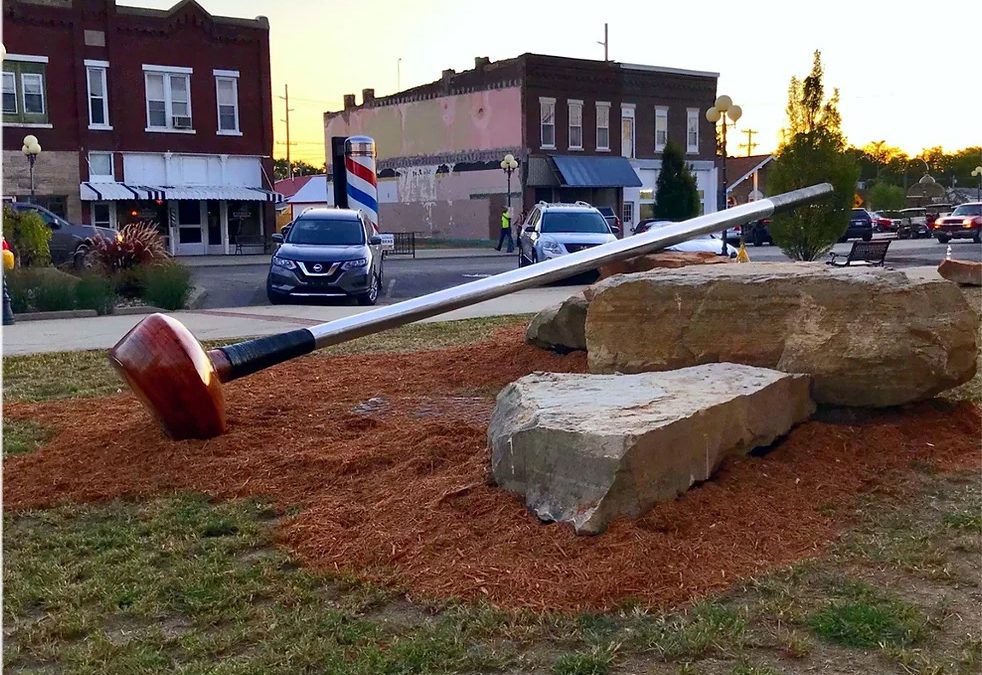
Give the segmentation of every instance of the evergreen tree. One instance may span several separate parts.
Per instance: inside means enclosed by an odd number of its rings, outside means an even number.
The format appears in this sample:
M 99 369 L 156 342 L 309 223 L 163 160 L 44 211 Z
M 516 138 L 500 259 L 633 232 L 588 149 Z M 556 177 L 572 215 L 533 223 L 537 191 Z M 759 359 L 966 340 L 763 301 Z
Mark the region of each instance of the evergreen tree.
M 689 166 L 685 163 L 681 152 L 670 140 L 666 145 L 662 154 L 662 164 L 656 183 L 655 205 L 654 214 L 656 218 L 677 221 L 688 219 L 699 215 L 699 200 L 696 180 Z
M 838 109 L 839 95 L 836 89 L 830 98 L 825 97 L 820 52 L 815 51 L 811 73 L 802 81 L 795 77 L 790 82 L 787 110 L 788 123 L 786 141 L 779 149 L 774 167 L 768 180 L 768 190 L 776 194 L 824 182 L 832 183 L 835 191 L 831 198 L 774 217 L 770 230 L 776 244 L 790 257 L 797 260 L 814 260 L 828 251 L 845 232 L 854 198 L 859 169 L 855 157 L 847 152 Z

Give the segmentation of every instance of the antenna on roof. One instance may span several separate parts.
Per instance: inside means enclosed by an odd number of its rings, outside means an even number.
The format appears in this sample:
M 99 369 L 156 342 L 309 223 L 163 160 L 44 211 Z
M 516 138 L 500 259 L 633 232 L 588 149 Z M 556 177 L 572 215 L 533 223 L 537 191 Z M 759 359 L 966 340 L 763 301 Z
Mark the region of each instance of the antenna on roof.
M 603 42 L 599 41 L 596 43 L 604 47 L 604 61 L 606 62 L 609 60 L 608 55 L 608 48 L 609 44 L 608 35 L 608 23 L 604 22 L 604 38 Z

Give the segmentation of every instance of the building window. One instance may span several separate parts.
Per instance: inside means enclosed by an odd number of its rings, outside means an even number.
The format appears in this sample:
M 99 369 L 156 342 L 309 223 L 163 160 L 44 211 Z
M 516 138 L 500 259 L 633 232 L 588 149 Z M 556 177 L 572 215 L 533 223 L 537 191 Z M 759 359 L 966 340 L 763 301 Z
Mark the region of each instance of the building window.
M 687 153 L 699 153 L 699 109 L 688 108 L 687 111 Z
M 540 98 L 540 135 L 542 148 L 555 148 L 556 143 L 555 124 L 555 98 Z
M 115 229 L 115 215 L 114 202 L 93 202 L 91 206 L 91 217 L 93 225 L 106 228 Z
M 610 106 L 610 102 L 597 102 L 596 107 L 597 126 L 596 129 L 596 150 L 610 150 L 609 124 Z
M 569 149 L 574 150 L 582 149 L 583 145 L 582 112 L 583 105 L 582 101 L 576 100 L 570 100 L 568 103 L 569 120 L 568 125 L 568 135 Z
M 18 110 L 16 91 L 16 76 L 14 72 L 4 71 L 3 74 L 3 114 L 16 114 Z
M 657 107 L 655 113 L 655 151 L 660 152 L 664 150 L 668 140 L 668 107 Z
M 622 209 L 622 222 L 625 228 L 634 224 L 634 202 L 624 201 Z
M 191 68 L 172 68 L 172 72 L 162 72 L 156 67 L 144 66 L 147 106 L 147 131 L 169 131 L 193 133 L 190 98 L 190 80 Z
M 48 117 L 45 73 L 48 61 L 46 56 L 7 54 L 3 64 L 3 121 L 9 124 L 31 126 L 49 126 Z
M 218 114 L 218 133 L 236 134 L 240 133 L 239 124 L 239 119 L 237 89 L 237 77 L 216 76 L 216 83 Z
M 622 104 L 621 113 L 621 120 L 622 124 L 621 135 L 621 148 L 622 156 L 629 158 L 635 158 L 635 106 L 632 104 Z
M 107 91 L 107 69 L 108 63 L 91 61 L 86 60 L 89 109 L 89 128 L 102 129 L 110 129 Z
M 88 158 L 90 182 L 110 182 L 114 181 L 113 161 L 112 153 L 108 152 L 90 152 Z

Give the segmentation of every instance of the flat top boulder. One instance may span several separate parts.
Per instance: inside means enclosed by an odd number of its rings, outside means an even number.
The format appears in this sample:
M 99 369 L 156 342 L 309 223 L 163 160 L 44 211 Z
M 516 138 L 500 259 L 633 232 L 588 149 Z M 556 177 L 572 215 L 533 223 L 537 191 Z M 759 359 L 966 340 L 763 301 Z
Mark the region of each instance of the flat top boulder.
M 585 334 L 591 372 L 635 372 L 667 370 L 720 361 L 746 364 L 814 376 L 814 400 L 823 404 L 857 406 L 893 406 L 924 399 L 971 379 L 976 369 L 978 318 L 957 286 L 941 278 L 939 274 L 866 267 L 835 268 L 819 263 L 750 263 L 735 265 L 696 266 L 631 274 L 603 280 L 593 287 L 593 297 L 588 308 Z

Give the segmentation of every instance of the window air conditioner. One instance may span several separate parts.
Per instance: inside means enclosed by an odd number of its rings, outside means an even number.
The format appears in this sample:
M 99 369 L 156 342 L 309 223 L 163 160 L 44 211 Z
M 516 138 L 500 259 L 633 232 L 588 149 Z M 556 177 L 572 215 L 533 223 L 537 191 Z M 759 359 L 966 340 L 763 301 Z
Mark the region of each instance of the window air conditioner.
M 172 116 L 172 126 L 176 129 L 191 129 L 191 116 Z

